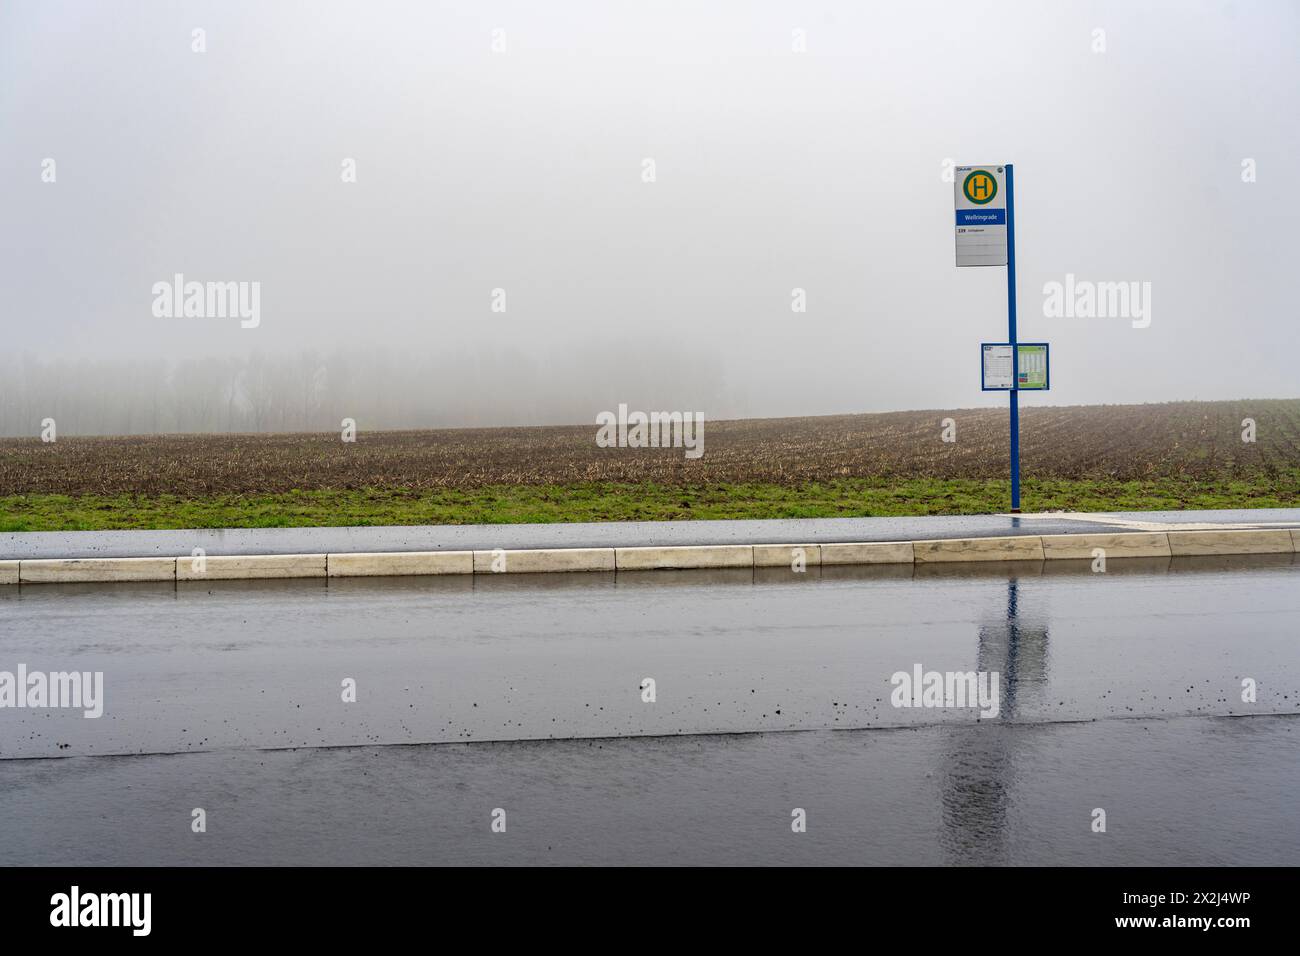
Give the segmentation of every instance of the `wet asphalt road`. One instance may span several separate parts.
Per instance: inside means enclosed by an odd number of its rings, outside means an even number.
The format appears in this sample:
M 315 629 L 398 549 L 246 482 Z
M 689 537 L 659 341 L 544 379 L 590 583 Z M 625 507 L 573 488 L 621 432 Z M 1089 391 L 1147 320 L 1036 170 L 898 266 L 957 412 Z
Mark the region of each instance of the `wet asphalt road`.
M 783 864 L 1294 865 L 1300 858 L 1300 831 L 1295 796 L 1300 780 L 1300 719 L 1284 717 L 1147 719 L 1076 724 L 956 725 L 893 730 L 386 747 L 0 762 L 0 864 L 124 865 L 348 864 Z M 189 829 L 195 806 L 207 812 L 207 833 Z M 807 832 L 791 832 L 793 808 L 806 810 Z M 1091 832 L 1094 808 L 1107 811 L 1107 832 Z M 492 810 L 505 810 L 505 833 L 491 832 Z
M 103 670 L 106 714 L 94 720 L 69 711 L 0 709 L 0 863 L 474 862 L 1300 863 L 1300 648 L 1300 564 L 1285 556 L 1111 562 L 1103 575 L 1082 564 L 864 568 L 508 577 L 32 587 L 0 591 L 0 669 Z M 988 670 L 1001 674 L 999 716 L 980 721 L 972 710 L 891 707 L 889 675 L 919 664 L 926 670 Z M 208 811 L 208 833 L 190 833 L 192 808 Z M 808 832 L 790 832 L 792 808 L 807 810 Z M 1108 811 L 1107 833 L 1090 831 L 1095 807 Z M 507 833 L 490 832 L 491 811 L 506 810 Z M 341 701 L 342 679 L 357 681 L 357 703 Z M 1255 703 L 1241 701 L 1244 677 L 1259 685 Z M 640 682 L 655 679 L 656 702 L 643 702 Z

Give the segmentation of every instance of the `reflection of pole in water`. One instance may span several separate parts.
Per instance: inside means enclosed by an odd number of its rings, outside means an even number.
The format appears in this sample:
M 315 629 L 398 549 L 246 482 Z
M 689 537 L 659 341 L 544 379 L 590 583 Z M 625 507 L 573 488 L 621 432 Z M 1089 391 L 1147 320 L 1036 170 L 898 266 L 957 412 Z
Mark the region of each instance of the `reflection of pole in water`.
M 1001 702 L 999 719 L 1004 721 L 1016 719 L 1020 702 L 1037 700 L 1046 686 L 1048 646 L 1048 628 L 1043 624 L 1021 622 L 1017 579 L 1008 579 L 1005 621 L 980 626 L 977 659 L 977 669 L 986 672 L 997 671 L 1001 676 Z
M 1000 717 L 983 722 L 986 726 L 944 728 L 949 742 L 942 799 L 943 844 L 953 862 L 997 863 L 1006 857 L 1008 795 L 1013 785 L 1015 728 L 999 725 L 1015 720 L 1019 703 L 1032 699 L 1046 686 L 1048 627 L 1021 623 L 1017 579 L 1008 578 L 1005 620 L 979 627 L 977 670 L 1000 673 Z

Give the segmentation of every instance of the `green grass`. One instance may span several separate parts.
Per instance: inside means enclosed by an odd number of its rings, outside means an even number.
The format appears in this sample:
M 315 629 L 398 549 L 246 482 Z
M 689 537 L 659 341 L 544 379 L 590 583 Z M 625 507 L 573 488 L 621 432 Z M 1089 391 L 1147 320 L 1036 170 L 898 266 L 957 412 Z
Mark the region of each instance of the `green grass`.
M 278 494 L 189 498 L 177 497 L 23 495 L 0 498 L 0 531 L 339 526 L 827 517 L 979 514 L 1006 511 L 1009 487 L 1004 480 L 838 479 L 792 487 L 767 484 L 714 484 L 687 488 L 644 484 L 513 485 L 419 493 L 379 489 L 300 491 Z M 1093 511 L 1300 507 L 1300 470 L 1269 477 L 1197 479 L 1182 477 L 1137 481 L 1028 479 L 1023 483 L 1023 511 L 1064 510 Z

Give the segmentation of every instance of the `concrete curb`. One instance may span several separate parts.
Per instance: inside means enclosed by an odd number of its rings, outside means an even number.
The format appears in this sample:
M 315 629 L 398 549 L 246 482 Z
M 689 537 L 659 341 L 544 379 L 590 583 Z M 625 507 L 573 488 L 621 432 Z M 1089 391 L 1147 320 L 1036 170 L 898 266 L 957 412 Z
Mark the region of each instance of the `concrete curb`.
M 822 561 L 822 546 L 814 544 L 795 545 L 753 545 L 753 566 L 757 568 L 786 567 L 793 568 L 801 557 L 804 567 L 821 565 Z
M 1045 551 L 1041 536 L 1016 536 L 969 539 L 948 539 L 913 542 L 914 558 L 916 563 L 947 561 L 974 561 L 1045 560 Z
M 327 577 L 430 575 L 472 573 L 474 569 L 474 557 L 471 551 L 447 551 L 443 552 L 388 552 L 333 554 L 327 555 Z
M 617 570 L 698 569 L 705 568 L 729 568 L 754 567 L 754 545 L 723 545 L 715 546 L 642 547 L 615 549 Z
M 1093 559 L 1093 550 L 1102 549 L 1108 558 L 1133 557 L 1171 557 L 1171 549 L 1167 532 L 1123 532 L 1110 534 L 1052 535 L 1042 537 L 1045 559 Z
M 325 577 L 327 570 L 327 554 L 305 555 L 207 556 L 203 559 L 179 558 L 176 562 L 176 580 L 201 582 L 215 580 Z
M 822 565 L 894 564 L 915 562 L 914 542 L 881 542 L 877 543 L 846 544 L 841 543 L 822 545 Z
M 94 558 L 90 559 L 71 559 L 19 560 L 19 584 L 148 581 L 172 581 L 176 580 L 177 558 Z
M 472 571 L 477 574 L 508 573 L 538 573 L 592 571 L 614 571 L 616 567 L 615 552 L 614 548 L 600 549 L 548 549 L 477 551 L 473 552 Z
M 1081 560 L 1095 558 L 1094 549 L 1102 549 L 1108 559 L 1300 553 L 1300 530 L 1247 530 L 1143 532 L 940 539 L 908 542 L 885 542 L 515 550 L 399 552 L 142 558 L 17 559 L 0 561 L 0 585 L 134 581 L 194 581 L 259 579 L 596 571 L 601 572 L 668 569 L 795 567 L 801 555 L 805 566 L 928 564 L 950 562 Z
M 1296 546 L 1292 533 L 1287 530 L 1244 530 L 1240 531 L 1168 531 L 1169 543 L 1174 556 L 1277 553 L 1295 552 Z

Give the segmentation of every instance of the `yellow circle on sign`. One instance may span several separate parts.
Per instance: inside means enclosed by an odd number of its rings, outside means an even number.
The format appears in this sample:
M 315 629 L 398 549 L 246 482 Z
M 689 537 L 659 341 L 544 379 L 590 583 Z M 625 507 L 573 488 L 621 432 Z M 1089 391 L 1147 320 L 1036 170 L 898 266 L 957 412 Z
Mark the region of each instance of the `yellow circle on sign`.
M 984 170 L 975 170 L 968 175 L 963 183 L 963 193 L 970 202 L 979 205 L 983 205 L 992 201 L 998 192 L 997 180 L 992 174 Z

